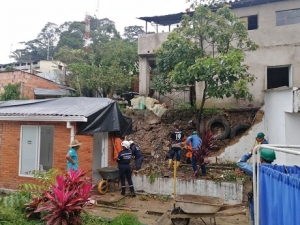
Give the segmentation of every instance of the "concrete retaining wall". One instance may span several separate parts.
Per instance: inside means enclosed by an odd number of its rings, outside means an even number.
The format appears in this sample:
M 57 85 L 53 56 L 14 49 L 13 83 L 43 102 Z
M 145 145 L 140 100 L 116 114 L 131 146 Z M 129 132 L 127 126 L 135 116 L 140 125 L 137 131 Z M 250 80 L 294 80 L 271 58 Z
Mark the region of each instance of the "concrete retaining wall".
M 177 179 L 176 192 L 178 194 L 187 194 L 202 195 L 214 197 L 220 197 L 224 199 L 224 203 L 229 204 L 236 204 L 242 202 L 243 194 L 243 185 L 237 183 L 225 182 L 217 182 L 206 180 L 200 180 L 188 179 L 190 180 Z M 132 176 L 132 178 L 136 192 L 143 191 L 150 194 L 169 195 L 173 195 L 174 189 L 174 178 L 156 178 L 154 183 L 150 183 L 149 177 L 145 176 L 138 176 Z

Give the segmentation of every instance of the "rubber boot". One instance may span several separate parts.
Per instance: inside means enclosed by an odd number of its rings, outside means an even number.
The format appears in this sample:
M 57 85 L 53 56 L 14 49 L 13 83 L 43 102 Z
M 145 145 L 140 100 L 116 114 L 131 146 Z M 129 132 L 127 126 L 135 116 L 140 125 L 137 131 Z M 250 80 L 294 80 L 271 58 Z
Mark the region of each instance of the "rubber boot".
M 132 197 L 136 197 L 135 190 L 134 192 L 134 187 L 132 187 L 134 186 L 130 187 L 130 196 Z
M 168 164 L 168 169 L 170 169 L 172 164 L 173 164 L 173 160 L 171 159 L 169 159 Z
M 122 187 L 121 195 L 123 196 L 127 195 L 125 194 L 126 188 L 126 187 Z
M 177 161 L 176 163 L 176 167 L 178 170 L 180 163 L 180 161 Z

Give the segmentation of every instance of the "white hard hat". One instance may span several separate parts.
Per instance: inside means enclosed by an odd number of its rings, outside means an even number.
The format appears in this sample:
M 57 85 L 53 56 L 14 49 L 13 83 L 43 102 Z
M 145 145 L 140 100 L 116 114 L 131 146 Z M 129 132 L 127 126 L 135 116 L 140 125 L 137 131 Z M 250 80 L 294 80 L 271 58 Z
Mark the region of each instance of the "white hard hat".
M 130 143 L 129 142 L 125 140 L 126 141 L 121 142 L 121 146 L 122 146 L 128 149 L 130 147 Z
M 134 143 L 131 139 L 129 142 L 130 145 Z

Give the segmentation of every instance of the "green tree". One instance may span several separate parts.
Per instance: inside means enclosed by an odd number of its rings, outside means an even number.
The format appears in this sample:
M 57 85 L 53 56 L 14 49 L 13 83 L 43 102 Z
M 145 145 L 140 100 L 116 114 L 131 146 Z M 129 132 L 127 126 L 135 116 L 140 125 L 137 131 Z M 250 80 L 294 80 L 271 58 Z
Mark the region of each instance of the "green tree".
M 57 25 L 53 23 L 48 22 L 37 36 L 37 38 L 29 41 L 20 42 L 22 45 L 23 43 L 25 47 L 23 49 L 19 49 L 15 50 L 12 54 L 12 58 L 13 58 L 18 62 L 25 61 L 46 60 L 49 55 L 50 59 L 54 54 L 55 49 L 59 36 L 59 31 Z
M 249 91 L 247 84 L 253 84 L 255 80 L 255 76 L 247 72 L 248 66 L 244 64 L 245 55 L 245 51 L 254 51 L 259 47 L 248 38 L 248 32 L 244 23 L 235 15 L 231 11 L 229 5 L 208 6 L 203 6 L 195 0 L 191 6 L 195 13 L 191 16 L 186 14 L 181 21 L 181 26 L 169 34 L 168 38 L 156 52 L 156 61 L 159 74 L 155 79 L 166 85 L 164 86 L 160 85 L 159 90 L 161 93 L 170 92 L 172 88 L 182 88 L 187 86 L 191 86 L 191 105 L 195 105 L 195 82 L 202 82 L 202 97 L 200 105 L 198 108 L 198 129 L 202 119 L 204 105 L 207 99 L 230 97 L 240 98 L 242 97 L 252 101 L 253 96 Z
M 137 41 L 139 35 L 142 35 L 146 32 L 143 30 L 143 26 L 139 26 L 136 25 L 132 26 L 128 26 L 124 28 L 124 32 L 123 36 L 127 39 L 131 41 Z
M 117 91 L 123 91 L 131 88 L 133 80 L 135 79 L 136 69 L 135 65 L 138 60 L 136 44 L 131 43 L 126 40 L 120 39 L 113 39 L 111 41 L 97 45 L 91 57 L 89 62 L 84 63 L 80 62 L 76 63 L 71 63 L 67 69 L 71 72 L 68 76 L 68 82 L 73 88 L 77 90 L 78 94 L 82 95 L 82 91 L 84 88 L 90 90 L 94 96 L 99 92 L 99 87 L 106 93 L 108 93 L 108 97 L 112 97 L 113 93 Z
M 4 93 L 0 95 L 0 97 L 1 101 L 16 100 L 20 99 L 20 83 L 17 83 L 13 84 L 9 83 L 8 85 L 4 86 Z
M 82 49 L 84 45 L 85 27 L 85 25 L 83 21 L 81 22 L 66 22 L 59 27 L 60 33 L 60 35 L 58 43 L 56 47 L 56 52 L 62 47 L 68 47 L 72 49 Z

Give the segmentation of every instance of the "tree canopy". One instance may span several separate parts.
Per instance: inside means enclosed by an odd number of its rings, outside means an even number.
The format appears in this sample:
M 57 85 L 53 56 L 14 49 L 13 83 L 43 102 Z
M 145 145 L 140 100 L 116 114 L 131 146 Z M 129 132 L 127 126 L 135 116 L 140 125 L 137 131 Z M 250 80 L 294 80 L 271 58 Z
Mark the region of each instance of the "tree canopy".
M 195 1 L 191 6 L 194 11 L 193 15 L 184 15 L 179 27 L 169 34 L 168 38 L 156 52 L 156 59 L 158 74 L 154 79 L 154 84 L 158 90 L 162 93 L 170 92 L 174 88 L 180 89 L 189 86 L 195 89 L 195 82 L 200 82 L 204 85 L 201 91 L 202 97 L 198 113 L 198 122 L 201 122 L 204 104 L 207 99 L 229 97 L 253 99 L 253 95 L 249 93 L 248 84 L 253 84 L 255 80 L 255 76 L 247 71 L 249 67 L 244 64 L 245 55 L 245 51 L 255 51 L 258 47 L 248 36 L 248 32 L 244 22 L 239 19 L 236 15 L 232 13 L 228 5 L 218 6 L 218 9 L 199 4 Z M 195 106 L 195 95 L 191 100 L 191 105 Z
M 136 65 L 138 61 L 137 48 L 137 36 L 144 33 L 142 26 L 129 26 L 124 29 L 124 34 L 122 35 L 116 30 L 115 23 L 107 18 L 99 19 L 95 17 L 90 17 L 90 44 L 85 47 L 85 21 L 80 21 L 66 22 L 59 26 L 48 22 L 38 35 L 36 39 L 24 42 L 25 48 L 14 51 L 12 56 L 17 62 L 41 60 L 46 60 L 48 55 L 52 61 L 52 59 L 65 63 L 67 67 L 66 84 L 75 89 L 78 95 L 98 96 L 100 90 L 108 93 L 110 97 L 116 91 L 122 91 L 130 89 L 133 81 L 136 77 Z

